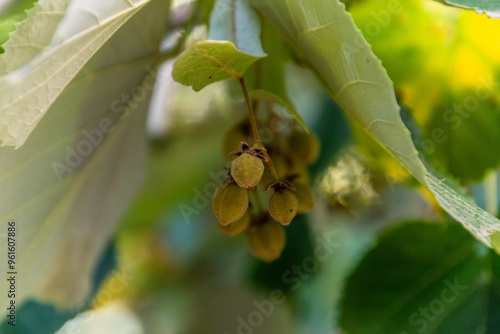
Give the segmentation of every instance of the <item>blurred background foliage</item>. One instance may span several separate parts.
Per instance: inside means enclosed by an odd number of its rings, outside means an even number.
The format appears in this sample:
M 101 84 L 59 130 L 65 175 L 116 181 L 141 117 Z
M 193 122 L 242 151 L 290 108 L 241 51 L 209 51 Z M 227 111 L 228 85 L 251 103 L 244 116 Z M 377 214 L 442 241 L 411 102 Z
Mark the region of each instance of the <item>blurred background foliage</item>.
M 165 64 L 161 73 L 149 120 L 150 148 L 145 186 L 124 217 L 110 251 L 104 255 L 96 279 L 96 292 L 82 309 L 96 310 L 86 328 L 82 333 L 96 333 L 112 320 L 125 318 L 123 333 L 397 333 L 497 333 L 500 329 L 495 313 L 499 311 L 498 258 L 447 217 L 399 164 L 356 125 L 351 122 L 328 96 L 312 74 L 292 61 L 300 59 L 273 28 L 267 22 L 263 26 L 263 49 L 279 50 L 252 66 L 245 76 L 250 87 L 266 89 L 281 96 L 288 95 L 310 130 L 318 134 L 322 143 L 320 158 L 310 169 L 316 204 L 313 211 L 296 219 L 286 231 L 288 242 L 281 258 L 267 265 L 249 255 L 243 236 L 228 238 L 217 229 L 216 219 L 211 210 L 211 194 L 222 181 L 217 175 L 226 164 L 221 145 L 224 133 L 245 115 L 242 97 L 232 81 L 215 84 L 198 93 L 171 81 L 171 61 Z M 421 144 L 426 154 L 470 189 L 479 203 L 495 210 L 498 204 L 496 170 L 500 162 L 500 116 L 499 107 L 500 21 L 474 12 L 445 6 L 437 2 L 420 0 L 345 0 L 349 12 L 392 79 L 401 105 L 421 130 Z M 50 333 L 81 311 L 62 312 L 33 301 L 21 308 L 20 329 L 23 333 Z M 187 40 L 206 39 L 206 25 L 213 0 L 200 0 L 197 8 L 199 15 Z M 441 300 L 442 290 L 456 279 L 467 288 L 450 304 Z M 22 10 L 8 6 L 0 18 L 0 31 L 7 34 L 10 17 L 22 15 L 31 3 L 22 1 Z M 314 269 L 307 265 L 307 259 L 315 257 L 318 246 L 330 250 Z M 174 2 L 173 14 L 193 10 L 194 6 L 185 1 Z M 276 290 L 283 293 L 280 303 L 268 304 Z M 48 327 L 32 330 L 41 317 Z M 418 312 L 425 306 L 430 309 L 428 317 Z M 401 10 L 388 12 L 395 1 Z M 180 33 L 174 27 L 171 36 Z

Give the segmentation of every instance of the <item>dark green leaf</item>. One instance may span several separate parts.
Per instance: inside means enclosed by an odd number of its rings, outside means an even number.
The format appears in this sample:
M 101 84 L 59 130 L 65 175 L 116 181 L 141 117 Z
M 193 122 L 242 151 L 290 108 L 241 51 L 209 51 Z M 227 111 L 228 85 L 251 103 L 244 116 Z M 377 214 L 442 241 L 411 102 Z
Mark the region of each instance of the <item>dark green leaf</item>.
M 377 246 L 366 255 L 348 281 L 342 303 L 341 325 L 349 334 L 375 334 L 382 333 L 411 334 L 418 333 L 451 334 L 494 333 L 493 328 L 484 329 L 496 323 L 494 315 L 500 301 L 497 291 L 500 287 L 497 267 L 500 265 L 500 261 L 497 255 L 489 251 L 475 240 L 457 224 L 411 223 L 387 230 L 380 238 Z M 486 310 L 488 316 L 484 316 Z

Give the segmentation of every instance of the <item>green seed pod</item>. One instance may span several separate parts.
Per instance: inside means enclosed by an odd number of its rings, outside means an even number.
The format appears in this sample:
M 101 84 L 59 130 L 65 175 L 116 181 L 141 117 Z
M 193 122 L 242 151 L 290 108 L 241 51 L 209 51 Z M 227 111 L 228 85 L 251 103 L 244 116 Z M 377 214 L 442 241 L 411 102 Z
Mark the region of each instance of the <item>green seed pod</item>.
M 284 229 L 281 225 L 269 219 L 263 223 L 251 226 L 247 231 L 247 241 L 251 252 L 257 257 L 266 262 L 270 262 L 280 257 L 286 242 L 286 237 Z
M 297 214 L 298 204 L 297 199 L 294 194 L 287 190 L 282 191 L 275 191 L 271 197 L 268 204 L 268 210 L 271 217 L 283 225 L 289 225 L 292 220 Z
M 297 200 L 298 204 L 297 214 L 298 213 L 303 213 L 307 212 L 314 207 L 314 200 L 312 192 L 309 186 L 303 183 L 299 182 L 293 182 L 295 189 L 294 194 Z
M 296 160 L 305 164 L 310 164 L 317 160 L 320 150 L 320 143 L 318 137 L 314 134 L 308 134 L 302 131 L 292 131 L 287 138 L 287 144 L 288 150 L 292 157 Z
M 231 175 L 238 185 L 243 188 L 249 188 L 257 186 L 261 179 L 264 171 L 264 165 L 262 161 L 258 158 L 248 153 L 244 153 L 234 160 L 231 165 Z
M 222 149 L 224 156 L 228 159 L 232 159 L 235 157 L 230 157 L 229 153 L 234 151 L 238 151 L 241 149 L 240 142 L 249 142 L 248 124 L 248 120 L 243 121 L 238 123 L 234 126 L 229 129 L 224 135 L 222 142 Z
M 241 218 L 247 210 L 249 204 L 249 200 L 247 190 L 239 187 L 236 183 L 232 182 L 223 185 L 217 189 L 213 197 L 212 204 L 213 210 L 221 225 L 226 225 L 235 222 Z
M 251 221 L 251 216 L 249 210 L 247 210 L 245 214 L 238 220 L 230 224 L 226 225 L 217 224 L 220 230 L 229 236 L 235 236 L 240 234 L 246 230 L 249 226 Z

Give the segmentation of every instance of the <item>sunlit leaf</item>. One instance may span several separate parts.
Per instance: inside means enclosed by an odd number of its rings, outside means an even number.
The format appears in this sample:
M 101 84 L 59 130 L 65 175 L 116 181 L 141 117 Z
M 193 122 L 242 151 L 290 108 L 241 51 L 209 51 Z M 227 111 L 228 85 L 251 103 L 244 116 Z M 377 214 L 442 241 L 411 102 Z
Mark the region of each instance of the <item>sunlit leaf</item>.
M 261 57 L 254 56 L 237 50 L 233 43 L 226 41 L 202 41 L 194 44 L 180 55 L 173 65 L 172 76 L 175 81 L 187 86 L 192 86 L 194 91 L 199 91 L 209 84 L 231 78 L 238 79 L 242 77 L 247 68 Z
M 280 0 L 270 2 L 261 0 L 252 1 L 264 15 L 277 24 L 284 35 L 303 53 L 310 65 L 335 101 L 386 149 L 404 165 L 435 197 L 442 207 L 456 219 L 478 239 L 490 247 L 489 234 L 496 230 L 500 230 L 500 220 L 482 210 L 455 185 L 436 176 L 428 171 L 419 157 L 411 138 L 410 133 L 401 120 L 391 80 L 375 55 L 371 52 L 370 47 L 354 24 L 350 15 L 346 12 L 343 4 L 337 1 L 319 0 L 304 2 L 296 0 L 292 1 Z
M 19 23 L 16 30 L 10 34 L 10 38 L 3 46 L 4 52 L 0 57 L 0 76 L 12 71 L 29 62 L 49 44 L 60 21 L 65 13 L 69 0 L 60 0 L 56 1 L 46 0 L 39 0 L 31 10 L 29 10 L 26 20 Z
M 20 22 L 26 19 L 28 11 L 36 4 L 36 0 L 21 0 L 17 1 L 8 1 L 0 4 L 0 55 L 5 51 L 3 46 L 8 40 L 11 33 L 16 29 L 16 25 Z
M 0 78 L 0 140 L 4 146 L 13 146 L 17 148 L 24 144 L 27 138 L 57 98 L 85 64 L 113 34 L 116 30 L 135 14 L 148 0 L 142 0 L 135 2 L 122 0 L 112 7 L 96 12 L 89 11 L 89 6 L 96 6 L 99 2 L 92 0 L 87 3 L 74 2 L 69 9 L 60 27 L 54 35 L 55 44 L 43 50 L 29 65 Z M 23 28 L 28 32 L 35 30 L 35 38 L 37 32 L 44 29 L 38 25 L 40 20 L 44 20 L 52 17 L 57 21 L 61 15 L 51 15 L 41 14 L 33 16 L 33 23 L 27 21 Z M 9 46 L 12 50 L 19 49 L 19 44 L 24 42 L 20 39 L 11 39 Z M 7 52 L 2 55 L 8 61 L 12 52 Z M 42 34 L 42 45 L 47 42 L 48 37 Z
M 0 147 L 0 212 L 0 221 L 15 221 L 18 228 L 17 241 L 18 245 L 16 266 L 20 273 L 16 300 L 19 304 L 29 296 L 61 305 L 77 305 L 83 301 L 90 288 L 90 279 L 99 256 L 104 250 L 124 209 L 128 206 L 142 180 L 145 149 L 145 117 L 150 95 L 155 79 L 155 64 L 158 58 L 158 48 L 165 29 L 169 2 L 158 0 L 144 6 L 145 2 L 131 10 L 129 1 L 117 2 L 112 6 L 102 6 L 97 2 L 93 3 L 92 12 L 97 15 L 112 14 L 118 18 L 133 17 L 116 32 L 92 58 L 52 104 L 23 146 L 15 150 L 11 147 Z M 85 29 L 86 24 L 90 31 L 99 30 L 89 19 L 89 8 L 85 11 L 76 6 L 67 14 L 70 19 L 62 22 L 58 29 L 69 32 L 77 28 L 84 29 L 78 36 L 93 35 Z M 34 60 L 29 66 L 34 71 L 46 65 Z M 58 55 L 52 55 L 47 62 L 59 61 Z M 0 97 L 5 98 L 10 92 L 0 91 Z M 25 101 L 24 109 L 30 108 L 29 101 Z M 20 84 L 30 79 L 27 75 Z M 0 286 L 5 290 L 5 279 Z M 53 76 L 65 74 L 57 72 Z
M 218 0 L 215 4 L 210 17 L 209 39 L 214 40 L 229 41 L 233 43 L 238 50 L 257 57 L 263 57 L 267 54 L 262 50 L 262 46 L 259 38 L 260 32 L 260 24 L 259 19 L 248 1 L 244 0 Z

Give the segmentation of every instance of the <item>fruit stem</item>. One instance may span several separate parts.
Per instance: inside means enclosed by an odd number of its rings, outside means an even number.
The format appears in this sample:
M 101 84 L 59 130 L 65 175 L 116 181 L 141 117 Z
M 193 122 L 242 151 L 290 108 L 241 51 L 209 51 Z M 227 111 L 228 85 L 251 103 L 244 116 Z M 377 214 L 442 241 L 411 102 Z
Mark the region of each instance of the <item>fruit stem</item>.
M 239 80 L 240 86 L 241 86 L 246 105 L 249 116 L 250 121 L 253 135 L 254 139 L 254 145 L 260 147 L 264 147 L 262 143 L 259 135 L 257 122 L 254 110 L 252 106 L 246 86 L 246 85 L 242 76 Z M 280 180 L 279 176 L 272 160 L 267 152 L 263 152 L 265 157 L 268 159 L 268 165 L 276 181 Z
M 246 86 L 243 77 L 241 77 L 240 79 L 239 77 L 239 82 L 242 89 L 250 121 L 255 144 L 259 144 L 262 145 L 261 142 L 254 110 L 252 107 Z

